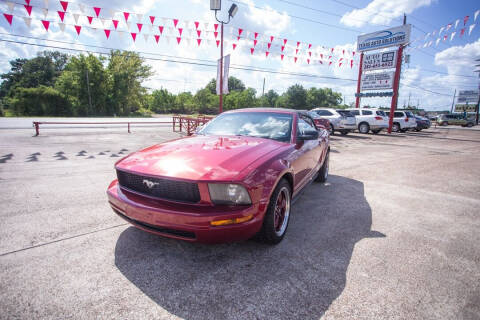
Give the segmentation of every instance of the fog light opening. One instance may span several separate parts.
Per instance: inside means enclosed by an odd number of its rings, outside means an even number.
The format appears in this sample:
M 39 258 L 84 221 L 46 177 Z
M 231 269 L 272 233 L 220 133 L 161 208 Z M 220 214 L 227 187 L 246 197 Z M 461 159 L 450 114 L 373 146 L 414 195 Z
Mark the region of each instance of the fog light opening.
M 222 226 L 226 225 L 237 224 L 249 221 L 250 220 L 253 218 L 253 215 L 250 215 L 246 216 L 232 219 L 216 220 L 210 222 L 211 225 L 214 226 Z

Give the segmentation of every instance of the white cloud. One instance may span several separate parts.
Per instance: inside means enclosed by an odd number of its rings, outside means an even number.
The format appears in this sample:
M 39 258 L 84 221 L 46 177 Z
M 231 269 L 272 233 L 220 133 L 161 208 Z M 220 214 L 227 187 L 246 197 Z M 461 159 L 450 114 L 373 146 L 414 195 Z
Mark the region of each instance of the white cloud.
M 395 19 L 403 16 L 404 13 L 408 14 L 412 13 L 415 9 L 432 4 L 436 0 L 405 0 L 401 1 L 383 0 L 372 0 L 365 8 L 359 9 L 355 9 L 342 16 L 340 22 L 348 26 L 361 27 L 367 24 L 378 25 L 388 25 Z
M 479 59 L 477 58 L 480 57 L 480 38 L 476 42 L 470 43 L 463 46 L 454 46 L 444 50 L 440 52 L 435 55 L 435 64 L 439 66 L 445 66 L 451 75 L 455 73 L 458 74 L 470 74 L 473 66 L 475 65 L 475 59 Z

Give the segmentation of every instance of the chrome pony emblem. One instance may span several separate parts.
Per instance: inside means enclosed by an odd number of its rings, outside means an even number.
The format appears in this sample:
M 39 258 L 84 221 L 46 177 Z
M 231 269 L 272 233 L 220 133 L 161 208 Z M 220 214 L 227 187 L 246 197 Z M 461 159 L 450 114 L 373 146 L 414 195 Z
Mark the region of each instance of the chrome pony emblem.
M 156 185 L 160 185 L 159 184 L 158 182 L 149 181 L 151 180 L 144 179 L 143 182 L 143 184 L 147 186 L 150 190 L 151 189 Z

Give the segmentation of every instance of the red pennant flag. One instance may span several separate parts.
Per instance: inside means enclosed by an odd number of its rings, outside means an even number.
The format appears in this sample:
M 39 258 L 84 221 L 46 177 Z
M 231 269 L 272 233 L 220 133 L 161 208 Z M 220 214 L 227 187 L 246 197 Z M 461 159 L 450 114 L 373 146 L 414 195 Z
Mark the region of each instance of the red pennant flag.
M 284 54 L 281 54 L 281 59 L 283 62 L 284 56 Z
M 181 36 L 183 31 L 183 28 L 178 28 L 179 35 Z
M 335 48 L 331 48 L 331 52 L 333 53 L 334 49 Z
M 137 26 L 139 33 L 141 32 L 143 25 L 142 23 L 137 23 Z
M 312 53 L 310 50 L 309 52 L 308 52 L 310 57 L 311 57 Z
M 197 37 L 200 38 L 201 34 L 201 30 L 197 30 Z
M 339 63 L 339 67 L 341 67 L 342 63 Z
M 281 46 L 281 51 L 283 52 L 285 48 L 285 46 Z
M 448 36 L 446 35 L 444 35 L 443 41 L 447 41 L 446 40 Z
M 200 46 L 202 39 L 197 39 L 198 46 Z
M 216 43 L 217 49 L 220 43 L 220 40 L 216 40 Z
M 160 37 L 160 35 L 154 35 L 154 37 L 156 41 L 157 45 L 158 44 Z
M 299 46 L 300 44 L 301 43 L 297 41 L 297 49 Z
M 214 24 L 214 30 L 217 31 L 219 24 Z
M 237 45 L 234 43 L 233 45 L 232 43 L 233 50 L 235 50 Z
M 468 14 L 466 17 L 465 15 L 463 22 L 464 20 L 464 26 L 465 26 L 469 18 Z
M 94 10 L 97 17 L 98 19 L 101 9 L 102 8 L 97 7 L 93 7 Z
M 465 28 L 462 28 L 460 33 L 460 37 L 464 35 L 465 31 Z
M 322 60 L 319 60 L 319 63 L 322 64 L 323 64 Z
M 111 30 L 107 29 L 104 29 L 104 33 L 105 33 L 107 39 L 109 39 L 110 34 Z
M 309 44 L 308 47 L 309 50 L 312 46 L 312 44 Z
M 321 59 L 323 59 L 323 54 L 320 54 Z
M 181 40 L 181 37 L 176 37 L 177 43 L 178 44 L 180 44 Z
M 254 40 L 253 43 L 254 43 L 254 47 L 255 47 L 258 41 L 256 40 Z
M 155 20 L 155 16 L 149 16 L 152 26 L 153 25 Z
M 214 32 L 214 35 L 216 39 L 218 35 L 218 32 Z
M 89 24 L 91 24 L 93 20 L 93 17 L 89 16 L 87 16 L 87 18 L 89 22 Z
M 344 55 L 345 51 L 346 50 L 342 50 L 342 55 Z
M 307 63 L 310 64 L 310 59 L 307 59 Z
M 32 6 L 28 5 L 24 5 L 25 8 L 29 16 L 31 16 L 32 8 Z
M 331 60 L 329 63 L 329 67 L 332 63 L 332 62 Z
M 266 53 L 266 57 L 268 57 L 269 53 L 268 51 L 264 52 Z
M 271 43 L 268 43 L 267 46 L 270 51 L 271 45 Z
M 294 62 L 296 63 L 298 59 L 297 57 L 294 57 Z
M 237 36 L 237 41 L 239 41 L 241 37 L 239 36 Z
M 254 48 L 250 48 L 251 54 L 252 56 L 253 54 L 255 49 Z
M 13 17 L 13 15 L 4 13 L 3 14 L 5 18 L 9 24 L 10 25 L 12 25 Z
M 274 36 L 270 36 L 270 43 L 273 42 L 274 38 Z
M 199 22 L 197 21 L 194 22 L 196 28 L 197 30 L 199 26 Z
M 243 29 L 239 28 L 238 31 L 238 36 L 242 36 L 241 35 L 243 31 Z
M 126 12 L 123 12 L 123 14 L 126 22 L 127 21 L 128 21 L 130 13 Z
M 287 39 L 284 39 L 283 42 L 285 46 L 287 42 Z
M 329 56 L 328 59 L 331 59 L 332 57 L 333 56 Z
M 259 33 L 257 32 L 254 33 L 254 38 L 257 39 Z
M 295 54 L 297 55 L 299 51 L 299 49 L 296 49 L 296 53 Z
M 46 30 L 47 32 L 49 28 L 50 21 L 45 20 L 41 20 L 43 25 Z
M 135 42 L 137 34 L 135 33 L 131 33 L 132 38 L 134 42 Z
M 174 28 L 175 26 L 176 28 L 179 20 L 177 19 L 173 19 Z
M 343 59 L 344 58 L 340 58 L 339 61 L 342 61 Z
M 159 26 L 159 30 L 160 34 L 163 34 L 164 27 L 163 26 Z
M 117 20 L 112 20 L 112 22 L 114 26 L 115 30 L 117 30 L 118 25 L 119 21 Z
M 63 11 L 67 11 L 68 3 L 67 1 L 60 1 L 60 3 L 63 9 Z
M 26 5 L 30 5 L 30 0 L 25 0 L 25 2 L 28 4 Z
M 353 51 L 352 54 L 353 58 L 355 55 L 355 51 Z
M 65 13 L 64 11 L 57 11 L 58 14 L 62 22 L 64 21 Z
M 75 29 L 77 33 L 77 35 L 80 35 L 81 30 L 81 26 L 75 25 Z
M 350 61 L 351 68 L 353 68 L 353 60 Z

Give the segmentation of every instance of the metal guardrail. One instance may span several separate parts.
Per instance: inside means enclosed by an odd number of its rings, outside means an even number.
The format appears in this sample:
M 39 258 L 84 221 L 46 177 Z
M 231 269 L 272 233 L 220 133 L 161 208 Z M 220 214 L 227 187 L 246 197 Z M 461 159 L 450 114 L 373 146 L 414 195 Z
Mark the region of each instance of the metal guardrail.
M 181 132 L 185 131 L 189 136 L 193 134 L 198 127 L 203 125 L 215 117 L 202 115 L 197 117 L 187 116 L 181 116 L 173 116 L 172 120 L 173 124 L 173 132 Z

